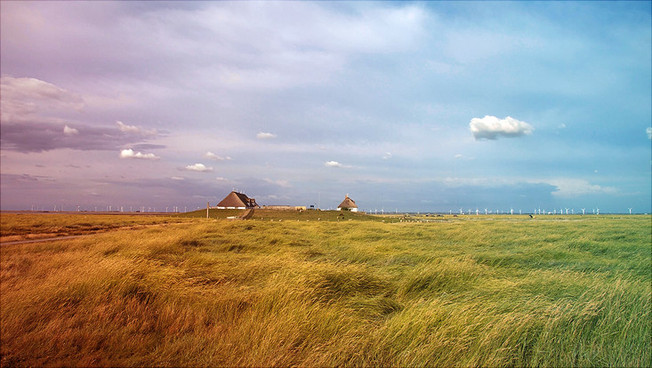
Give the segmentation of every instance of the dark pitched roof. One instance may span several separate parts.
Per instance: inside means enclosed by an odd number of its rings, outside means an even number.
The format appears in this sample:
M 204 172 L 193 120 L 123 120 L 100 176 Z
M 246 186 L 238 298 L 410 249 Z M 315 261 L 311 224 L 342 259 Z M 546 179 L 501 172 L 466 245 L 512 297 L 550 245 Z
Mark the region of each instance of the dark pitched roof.
M 343 201 L 338 207 L 339 208 L 358 208 L 358 207 L 352 199 L 348 197 L 348 194 Z
M 258 207 L 257 203 L 256 203 L 255 199 L 247 197 L 245 194 L 233 191 L 227 195 L 217 206 L 220 207 Z

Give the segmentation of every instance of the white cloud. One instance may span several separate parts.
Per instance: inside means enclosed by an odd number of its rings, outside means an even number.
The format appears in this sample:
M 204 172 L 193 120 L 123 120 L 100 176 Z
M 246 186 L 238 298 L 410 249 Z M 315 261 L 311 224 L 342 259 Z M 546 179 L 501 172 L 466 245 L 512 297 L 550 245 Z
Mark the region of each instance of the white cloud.
M 565 178 L 561 179 L 548 180 L 548 183 L 558 188 L 551 194 L 557 197 L 567 198 L 590 194 L 612 194 L 617 192 L 617 189 L 613 187 L 605 187 L 598 185 L 592 184 L 585 180 L 581 179 L 570 179 Z
M 326 163 L 325 161 L 325 166 L 328 167 L 340 167 L 344 166 L 340 163 L 336 161 L 327 161 Z
M 169 178 L 176 181 L 184 181 L 185 179 L 184 177 L 174 176 Z
M 483 118 L 473 118 L 470 122 L 470 129 L 475 139 L 478 140 L 482 139 L 495 140 L 500 136 L 507 137 L 517 137 L 531 134 L 534 129 L 530 124 L 513 118 L 509 116 L 504 119 L 500 119 L 494 116 L 487 115 Z
M 391 152 L 387 152 L 383 155 L 382 159 L 384 160 L 388 160 L 392 158 L 392 156 L 393 156 Z
M 67 135 L 75 135 L 79 134 L 79 131 L 77 129 L 73 128 L 71 128 L 67 125 L 65 125 L 63 131 L 64 134 Z
M 349 166 L 347 166 L 342 164 L 342 163 L 335 161 L 328 161 L 323 164 L 327 167 L 345 168 Z
M 463 155 L 458 153 L 459 154 L 455 154 L 454 157 L 456 159 L 460 159 L 464 157 Z
M 186 170 L 190 171 L 203 172 L 208 172 L 213 171 L 213 168 L 211 167 L 206 167 L 204 164 L 200 163 L 194 163 L 196 164 L 186 166 L 185 169 Z
M 228 181 L 228 179 L 223 177 L 217 177 L 216 180 L 222 182 Z
M 210 152 L 206 152 L 205 157 L 212 160 L 217 161 L 231 160 L 232 158 L 229 156 L 222 157 L 214 153 L 209 151 Z
M 127 159 L 137 159 L 154 160 L 158 160 L 160 157 L 157 156 L 152 153 L 149 153 L 145 154 L 141 152 L 136 152 L 131 149 L 125 149 L 120 152 L 120 158 Z
M 120 131 L 126 133 L 136 134 L 149 135 L 156 135 L 157 133 L 156 129 L 148 130 L 132 125 L 127 125 L 120 121 L 116 121 L 116 125 L 117 124 Z
M 277 137 L 277 135 L 272 133 L 266 132 L 258 132 L 256 136 L 257 139 L 272 139 Z
M 648 139 L 652 139 L 652 127 L 648 127 L 646 130 L 646 131 L 648 138 Z

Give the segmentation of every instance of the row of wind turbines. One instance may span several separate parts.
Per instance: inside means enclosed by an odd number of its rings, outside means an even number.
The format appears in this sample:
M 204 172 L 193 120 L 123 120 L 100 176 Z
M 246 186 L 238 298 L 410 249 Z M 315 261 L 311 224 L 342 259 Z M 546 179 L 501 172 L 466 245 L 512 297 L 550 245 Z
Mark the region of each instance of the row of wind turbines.
M 31 205 L 31 211 L 34 212 L 50 211 L 50 208 L 52 212 L 123 212 L 139 212 L 144 213 L 151 212 L 163 212 L 162 207 L 159 207 L 157 211 L 157 207 L 135 206 L 114 206 L 110 205 L 102 206 L 69 206 L 64 209 L 64 205 L 54 205 L 53 207 L 45 207 L 37 205 Z M 180 207 L 182 206 L 166 206 L 164 212 L 177 213 L 182 212 L 182 207 L 184 212 L 188 212 L 188 206 Z
M 549 210 L 539 208 L 535 208 L 530 214 L 541 215 L 575 215 L 575 208 L 564 208 Z M 484 212 L 485 215 L 494 214 L 507 214 L 514 215 L 516 211 L 512 208 L 508 211 L 502 211 L 499 209 L 493 211 L 485 207 Z M 477 207 L 474 212 L 472 209 L 467 209 L 465 213 L 464 208 L 459 208 L 459 214 L 462 215 L 466 214 L 470 215 L 474 214 L 479 216 L 482 211 Z M 600 215 L 600 208 L 596 207 L 591 209 L 591 213 L 594 215 Z M 581 214 L 584 215 L 587 213 L 586 208 L 581 208 Z M 631 215 L 633 208 L 628 208 L 629 215 Z M 522 215 L 523 213 L 521 209 L 519 209 L 517 214 Z M 453 210 L 449 210 L 449 214 L 453 215 Z

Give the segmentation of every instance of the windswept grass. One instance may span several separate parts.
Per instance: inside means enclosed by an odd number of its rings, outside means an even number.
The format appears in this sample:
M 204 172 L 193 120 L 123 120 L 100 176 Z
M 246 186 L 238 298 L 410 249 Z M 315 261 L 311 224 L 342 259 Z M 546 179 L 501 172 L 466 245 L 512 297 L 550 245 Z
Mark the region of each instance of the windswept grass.
M 651 306 L 651 240 L 649 216 L 577 217 L 531 222 L 519 217 L 461 219 L 434 223 L 384 223 L 380 221 L 260 221 L 195 220 L 174 226 L 114 231 L 66 241 L 2 246 L 0 269 L 1 365 L 6 366 L 76 365 L 87 366 L 338 366 L 650 366 Z
M 0 213 L 0 238 L 6 241 L 70 235 L 77 235 L 117 229 L 127 227 L 137 227 L 185 222 L 190 220 L 177 217 L 121 214 L 104 215 L 94 214 L 42 213 Z

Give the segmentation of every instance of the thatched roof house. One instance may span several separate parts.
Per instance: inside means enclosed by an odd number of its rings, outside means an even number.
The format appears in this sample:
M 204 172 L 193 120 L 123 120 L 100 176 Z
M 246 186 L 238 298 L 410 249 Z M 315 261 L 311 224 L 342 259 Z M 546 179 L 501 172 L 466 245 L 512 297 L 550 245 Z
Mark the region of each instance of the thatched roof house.
M 358 211 L 358 207 L 352 199 L 347 194 L 345 198 L 339 206 L 338 205 L 338 210 L 345 210 L 349 211 L 356 212 Z
M 217 208 L 220 209 L 242 209 L 255 208 L 259 207 L 254 198 L 249 198 L 245 194 L 232 191 L 222 201 L 218 203 Z

